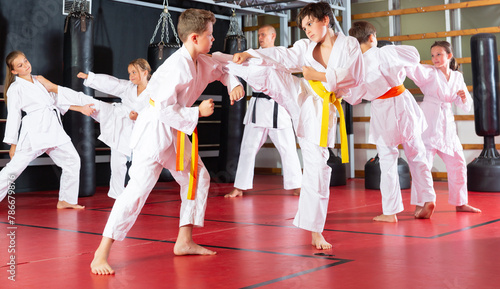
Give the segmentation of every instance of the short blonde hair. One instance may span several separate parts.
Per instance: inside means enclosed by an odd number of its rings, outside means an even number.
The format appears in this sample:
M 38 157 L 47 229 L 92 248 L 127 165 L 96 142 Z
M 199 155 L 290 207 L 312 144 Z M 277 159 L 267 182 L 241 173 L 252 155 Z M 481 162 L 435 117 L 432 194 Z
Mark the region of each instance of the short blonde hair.
M 184 11 L 180 16 L 178 21 L 177 30 L 179 37 L 182 42 L 185 42 L 190 34 L 193 33 L 202 34 L 206 29 L 207 23 L 211 22 L 213 25 L 216 21 L 215 17 L 212 12 L 206 10 L 190 8 Z

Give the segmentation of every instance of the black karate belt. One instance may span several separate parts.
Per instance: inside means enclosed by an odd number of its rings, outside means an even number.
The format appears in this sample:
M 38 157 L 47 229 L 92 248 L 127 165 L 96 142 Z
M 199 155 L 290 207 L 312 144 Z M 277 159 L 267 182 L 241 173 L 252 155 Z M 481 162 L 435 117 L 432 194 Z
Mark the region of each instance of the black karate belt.
M 59 111 L 54 108 L 53 110 L 56 116 L 56 117 L 58 120 L 61 126 L 62 126 L 62 121 L 61 123 L 60 115 Z
M 275 130 L 278 126 L 278 105 L 275 101 L 274 105 L 273 116 L 273 128 L 275 128 Z M 273 100 L 269 96 L 263 93 L 259 92 L 254 92 L 252 96 L 258 99 L 259 98 L 264 98 L 269 100 Z M 256 113 L 257 99 L 253 108 L 252 115 L 252 123 L 255 123 L 256 121 Z

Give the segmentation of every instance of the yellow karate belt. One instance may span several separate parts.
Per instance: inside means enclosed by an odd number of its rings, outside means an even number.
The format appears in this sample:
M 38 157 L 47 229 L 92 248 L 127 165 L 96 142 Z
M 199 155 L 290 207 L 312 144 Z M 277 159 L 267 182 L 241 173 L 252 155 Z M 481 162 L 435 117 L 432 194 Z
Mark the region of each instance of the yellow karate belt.
M 341 153 L 342 163 L 348 163 L 349 159 L 347 137 L 345 119 L 343 109 L 341 103 L 341 99 L 336 99 L 335 93 L 327 91 L 323 85 L 320 81 L 316 81 L 308 80 L 315 93 L 323 99 L 322 118 L 321 124 L 320 145 L 322 147 L 327 147 L 328 135 L 329 113 L 329 107 L 330 103 L 334 104 L 336 108 L 339 113 L 340 125 Z
M 190 173 L 189 186 L 187 198 L 189 200 L 194 200 L 197 186 L 198 176 L 198 134 L 196 127 L 192 135 L 191 160 Z M 185 137 L 185 133 L 177 130 L 177 141 L 176 145 L 177 149 L 176 156 L 176 171 L 184 171 L 184 161 Z

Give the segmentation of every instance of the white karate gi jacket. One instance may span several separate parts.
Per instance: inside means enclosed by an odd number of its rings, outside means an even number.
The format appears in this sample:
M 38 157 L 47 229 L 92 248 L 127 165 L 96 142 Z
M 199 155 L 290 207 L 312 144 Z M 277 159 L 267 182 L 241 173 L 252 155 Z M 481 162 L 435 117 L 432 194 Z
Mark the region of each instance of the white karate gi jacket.
M 177 131 L 181 131 L 190 136 L 198 124 L 199 111 L 198 107 L 191 107 L 205 89 L 209 83 L 218 80 L 228 87 L 228 92 L 232 91 L 236 86 L 241 85 L 237 78 L 223 72 L 221 64 L 207 55 L 199 55 L 195 64 L 186 48 L 183 46 L 174 53 L 161 65 L 153 75 L 144 93 L 151 98 L 150 102 L 155 104 L 147 107 L 140 113 L 134 127 L 131 140 L 131 147 L 135 150 L 140 150 L 148 155 L 167 169 L 175 169 L 176 163 L 176 138 Z M 184 163 L 186 168 L 191 157 L 191 144 L 186 135 L 185 144 L 185 152 Z
M 247 64 L 240 66 L 228 63 L 228 69 L 244 79 L 248 76 L 252 79 L 251 84 L 253 88 L 269 95 L 289 112 L 297 135 L 312 143 L 320 145 L 322 111 L 323 99 L 318 96 L 305 79 L 296 77 L 288 74 L 295 72 L 302 72 L 302 66 L 310 66 L 318 71 L 326 73 L 327 82 L 323 83 L 326 89 L 333 92 L 338 96 L 344 97 L 350 93 L 349 89 L 361 83 L 364 69 L 359 44 L 355 38 L 338 33 L 337 38 L 331 52 L 328 64 L 326 69 L 313 58 L 313 51 L 317 44 L 308 39 L 298 40 L 292 48 L 277 47 L 255 50 L 250 49 L 246 52 L 260 59 L 250 59 Z M 335 106 L 330 104 L 328 147 L 334 147 L 335 141 L 336 123 L 337 119 Z M 227 60 L 224 55 L 213 54 L 218 58 Z
M 17 144 L 16 151 L 27 150 L 40 150 L 53 147 L 56 147 L 71 141 L 70 137 L 65 132 L 62 125 L 60 114 L 65 114 L 69 108 L 69 105 L 59 105 L 57 94 L 49 93 L 41 83 L 32 75 L 33 83 L 16 76 L 16 78 L 7 91 L 7 106 L 8 112 L 6 124 L 4 142 L 8 144 Z M 21 119 L 21 112 L 26 111 L 26 116 Z M 19 131 L 20 125 L 22 130 Z
M 412 139 L 414 135 L 419 135 L 425 130 L 426 126 L 425 119 L 421 110 L 412 94 L 407 89 L 400 95 L 387 99 L 377 99 L 393 87 L 403 84 L 406 77 L 406 69 L 413 69 L 418 65 L 420 58 L 418 51 L 413 46 L 400 45 L 396 46 L 387 46 L 380 48 L 374 47 L 370 49 L 363 54 L 363 59 L 365 63 L 365 73 L 364 82 L 360 85 L 352 89 L 352 94 L 343 99 L 354 105 L 360 103 L 362 99 L 371 101 L 371 114 L 369 134 L 368 142 L 377 145 L 393 147 L 406 142 Z
M 464 80 L 462 73 L 452 70 L 448 81 L 443 72 L 431 65 L 418 65 L 412 73 L 411 71 L 408 75 L 422 91 L 424 95 L 423 101 L 420 106 L 425 116 L 428 126 L 427 130 L 423 132 L 422 138 L 425 144 L 451 156 L 454 156 L 455 152 L 463 149 L 457 134 L 456 126 L 452 109 L 452 102 L 466 112 L 470 112 L 472 105 L 472 99 Z M 466 101 L 464 104 L 457 93 L 460 90 L 464 90 L 466 97 Z
M 105 93 L 119 97 L 122 103 L 115 103 L 111 106 L 101 106 L 99 113 L 100 131 L 101 133 L 98 138 L 100 140 L 111 148 L 115 149 L 129 157 L 131 156 L 130 139 L 135 121 L 131 120 L 129 116 L 130 112 L 133 111 L 140 113 L 143 109 L 149 105 L 149 97 L 144 91 L 139 95 L 137 95 L 137 86 L 130 81 L 126 80 L 121 80 L 109 75 L 101 74 L 97 74 L 89 72 L 88 77 L 84 82 L 85 85 Z

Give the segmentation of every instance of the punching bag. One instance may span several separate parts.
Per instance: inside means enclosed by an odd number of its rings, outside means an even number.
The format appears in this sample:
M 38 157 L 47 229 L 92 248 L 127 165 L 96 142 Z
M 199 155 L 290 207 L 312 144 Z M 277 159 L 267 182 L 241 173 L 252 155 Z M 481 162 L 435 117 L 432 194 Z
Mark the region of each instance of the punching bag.
M 483 149 L 479 157 L 475 158 L 467 167 L 468 190 L 479 191 L 496 192 L 500 191 L 500 156 L 495 147 L 494 137 L 500 134 L 500 113 L 499 78 L 497 53 L 495 36 L 492 34 L 481 33 L 471 37 L 471 60 L 473 79 L 473 93 L 475 124 L 476 135 L 484 137 L 484 144 Z
M 83 85 L 83 81 L 75 76 L 80 72 L 88 73 L 93 70 L 94 57 L 93 53 L 94 49 L 93 36 L 93 17 L 87 12 L 86 12 L 83 4 L 74 6 L 66 18 L 64 30 L 64 51 L 63 55 L 64 63 L 64 86 L 81 92 L 94 97 L 94 93 L 92 89 Z M 69 111 L 65 114 L 63 123 L 64 127 L 71 139 L 80 157 L 81 163 L 79 197 L 94 196 L 96 186 L 95 165 L 95 144 L 94 121 L 91 117 L 82 114 L 78 112 Z
M 219 182 L 234 182 L 240 151 L 240 147 L 243 135 L 244 128 L 243 121 L 245 114 L 247 104 L 245 98 L 231 105 L 226 88 L 222 93 L 222 103 L 220 147 L 218 163 L 219 170 L 217 174 Z M 233 12 L 230 22 L 230 28 L 225 38 L 224 53 L 231 54 L 246 51 L 246 40 L 237 22 L 236 16 Z
M 346 185 L 347 180 L 346 171 L 346 164 L 342 162 L 341 157 L 337 156 L 336 157 L 330 148 L 328 148 L 330 155 L 326 165 L 330 166 L 332 170 L 331 175 L 330 182 L 330 186 L 337 186 Z
M 380 190 L 380 185 L 381 173 L 379 160 L 378 153 L 374 158 L 370 158 L 365 165 L 365 188 L 369 189 Z M 411 187 L 411 180 L 409 168 L 408 163 L 403 159 L 399 157 L 398 160 L 398 169 L 400 188 L 403 189 L 407 189 Z M 377 44 L 378 48 L 388 45 L 393 45 L 392 41 L 384 40 L 379 40 Z
M 373 158 L 369 159 L 365 165 L 365 189 L 369 189 L 380 190 L 381 173 L 380 166 L 380 160 L 378 154 Z M 400 188 L 403 189 L 409 189 L 411 186 L 411 181 L 409 167 L 407 162 L 403 158 L 398 158 L 398 166 L 397 164 L 399 178 Z
M 152 72 L 156 71 L 161 64 L 170 56 L 181 47 L 179 39 L 170 14 L 168 11 L 168 6 L 165 0 L 163 1 L 164 8 L 161 14 L 148 47 L 147 59 L 151 67 Z M 176 42 L 169 42 L 169 28 L 166 22 L 170 22 L 170 27 L 176 39 Z M 160 42 L 155 42 L 155 38 L 159 28 L 161 23 L 162 29 L 160 35 Z

